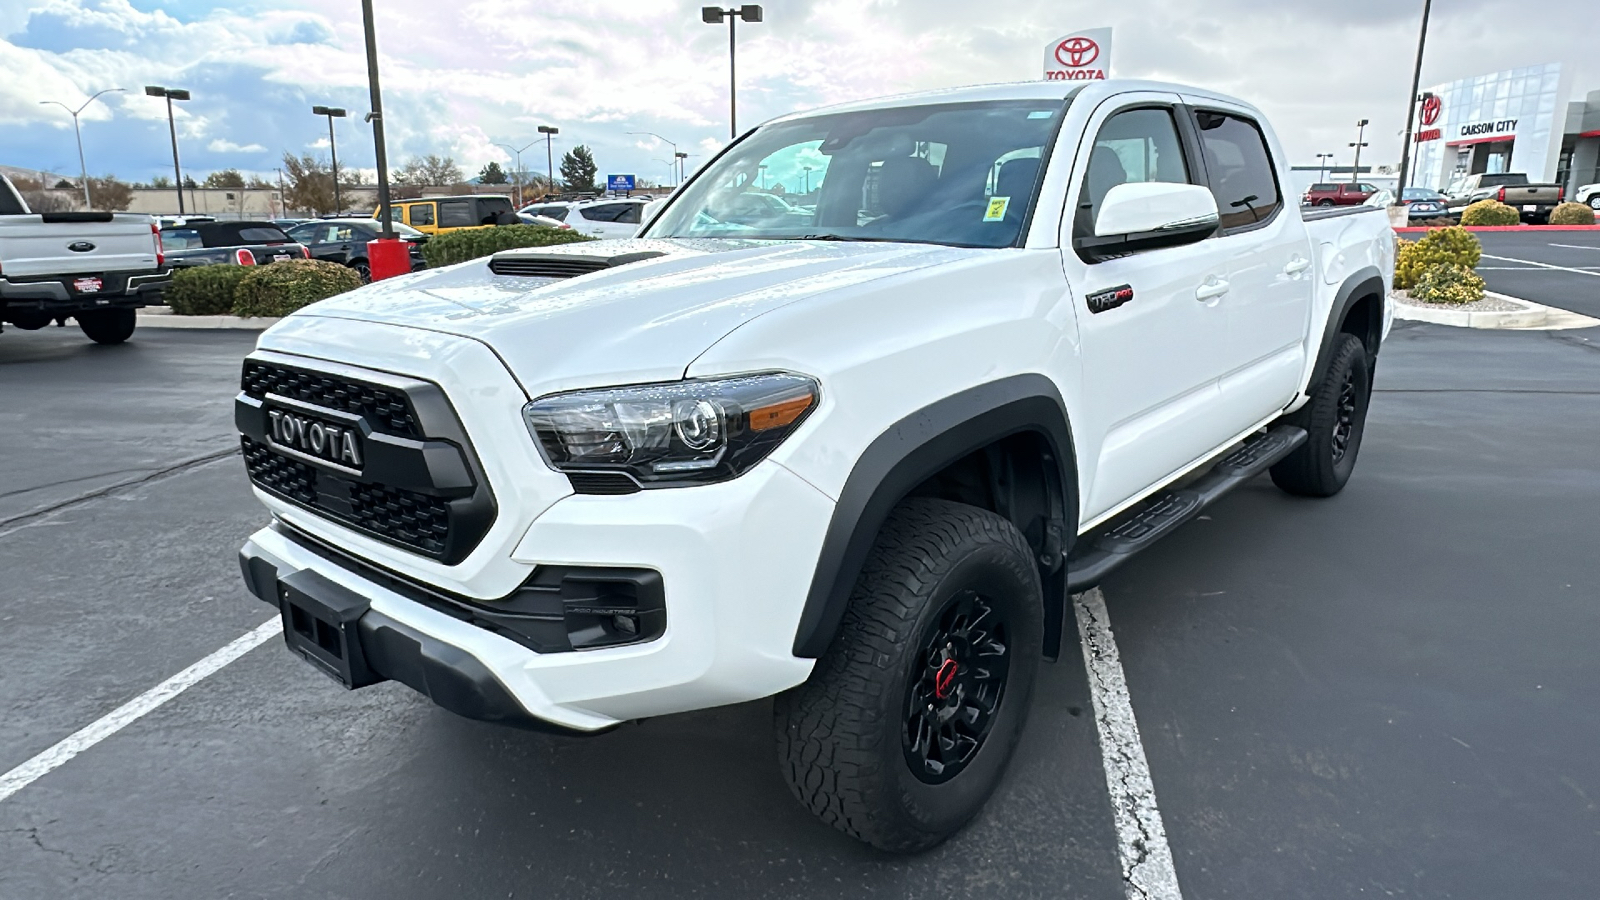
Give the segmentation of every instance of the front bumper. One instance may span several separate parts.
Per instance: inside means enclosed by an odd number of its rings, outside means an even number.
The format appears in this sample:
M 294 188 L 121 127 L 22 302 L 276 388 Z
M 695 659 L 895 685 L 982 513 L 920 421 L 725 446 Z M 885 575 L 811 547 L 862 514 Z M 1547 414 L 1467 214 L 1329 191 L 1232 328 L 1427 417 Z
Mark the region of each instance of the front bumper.
M 793 657 L 792 642 L 833 505 L 820 491 L 771 461 L 728 483 L 617 496 L 571 495 L 558 501 L 535 520 L 511 557 L 531 575 L 547 567 L 631 568 L 657 571 L 664 591 L 665 626 L 654 640 L 617 646 L 544 653 L 485 622 L 449 613 L 417 599 L 401 578 L 375 577 L 368 568 L 294 537 L 282 524 L 260 530 L 241 549 L 241 565 L 251 592 L 285 612 L 284 589 L 292 587 L 320 606 L 349 611 L 352 656 L 364 658 L 372 679 L 401 681 L 462 716 L 531 728 L 550 727 L 579 732 L 601 731 L 623 721 L 758 699 L 797 685 L 808 677 L 815 660 Z
M 90 309 L 113 307 L 140 307 L 157 302 L 171 280 L 171 269 L 163 269 L 131 273 L 109 273 L 99 276 L 103 283 L 102 290 L 92 293 L 77 293 L 69 286 L 79 275 L 16 279 L 0 276 L 0 299 L 6 307 L 64 314 Z

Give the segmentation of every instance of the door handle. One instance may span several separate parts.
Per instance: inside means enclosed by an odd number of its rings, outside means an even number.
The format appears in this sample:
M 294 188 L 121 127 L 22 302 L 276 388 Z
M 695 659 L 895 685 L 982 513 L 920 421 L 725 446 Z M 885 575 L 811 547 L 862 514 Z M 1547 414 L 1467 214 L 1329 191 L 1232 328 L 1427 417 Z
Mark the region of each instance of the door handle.
M 1285 274 L 1294 275 L 1307 270 L 1311 265 L 1310 260 L 1297 256 L 1288 263 L 1283 270 Z
M 1230 285 L 1226 280 L 1218 279 L 1211 279 L 1196 290 L 1196 300 L 1205 301 L 1222 296 L 1228 292 Z

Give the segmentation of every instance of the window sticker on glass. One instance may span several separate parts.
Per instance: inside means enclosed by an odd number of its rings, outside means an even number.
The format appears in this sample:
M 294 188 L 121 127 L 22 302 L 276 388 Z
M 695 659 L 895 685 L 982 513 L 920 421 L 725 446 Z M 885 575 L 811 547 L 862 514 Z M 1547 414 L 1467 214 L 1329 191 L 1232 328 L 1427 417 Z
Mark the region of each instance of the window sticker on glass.
M 1048 110 L 1042 111 L 1034 111 L 1030 112 L 1027 118 L 1031 120 L 1034 119 L 1049 119 L 1054 113 Z
M 1003 221 L 1009 203 L 1010 197 L 992 197 L 989 202 L 982 221 L 989 222 Z

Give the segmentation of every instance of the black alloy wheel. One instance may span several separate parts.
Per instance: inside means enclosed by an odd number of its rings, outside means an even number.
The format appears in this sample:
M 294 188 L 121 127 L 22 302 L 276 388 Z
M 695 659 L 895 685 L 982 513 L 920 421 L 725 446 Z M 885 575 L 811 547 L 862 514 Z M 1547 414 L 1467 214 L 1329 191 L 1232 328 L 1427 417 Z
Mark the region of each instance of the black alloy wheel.
M 1336 407 L 1335 422 L 1331 432 L 1332 460 L 1336 465 L 1342 461 L 1349 447 L 1351 437 L 1355 428 L 1358 394 L 1355 369 L 1350 369 L 1345 373 Z
M 902 748 L 909 766 L 918 779 L 929 784 L 941 784 L 961 773 L 977 753 L 991 731 L 1004 694 L 1010 662 L 1007 622 L 991 603 L 976 592 L 968 590 L 954 597 L 928 631 L 909 682 Z

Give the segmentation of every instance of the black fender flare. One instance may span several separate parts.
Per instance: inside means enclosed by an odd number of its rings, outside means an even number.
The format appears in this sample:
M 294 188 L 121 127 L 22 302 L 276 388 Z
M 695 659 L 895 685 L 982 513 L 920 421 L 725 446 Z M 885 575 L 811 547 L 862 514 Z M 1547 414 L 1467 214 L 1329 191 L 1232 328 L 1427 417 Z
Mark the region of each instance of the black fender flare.
M 1349 312 L 1356 302 L 1367 296 L 1376 296 L 1385 303 L 1385 290 L 1382 275 L 1374 266 L 1364 266 L 1348 276 L 1338 290 L 1328 316 L 1312 373 L 1303 393 L 1308 396 L 1325 375 L 1330 362 L 1334 343 Z M 1362 336 L 1368 350 L 1369 365 L 1375 362 L 1382 336 L 1380 326 L 1377 332 L 1369 336 Z
M 1055 384 L 1042 374 L 1023 374 L 980 385 L 935 402 L 897 421 L 871 442 L 857 460 L 842 489 L 822 545 L 793 646 L 795 657 L 818 658 L 827 650 L 841 622 L 855 584 L 881 528 L 895 506 L 928 478 L 968 455 L 1000 439 L 1027 432 L 1037 433 L 1048 443 L 1059 471 L 1063 517 L 1060 553 L 1063 557 L 1076 533 L 1077 495 L 1075 454 L 1065 405 Z M 1058 577 L 1046 579 L 1047 645 L 1053 618 L 1058 641 L 1062 610 L 1051 610 L 1052 598 L 1064 607 L 1064 564 L 1057 557 L 1049 562 Z M 1060 590 L 1052 590 L 1052 582 L 1060 579 Z

